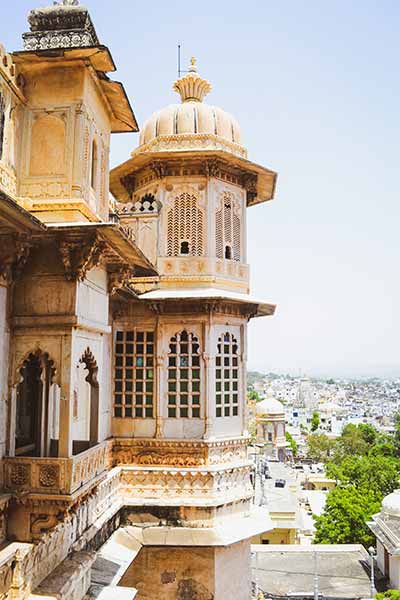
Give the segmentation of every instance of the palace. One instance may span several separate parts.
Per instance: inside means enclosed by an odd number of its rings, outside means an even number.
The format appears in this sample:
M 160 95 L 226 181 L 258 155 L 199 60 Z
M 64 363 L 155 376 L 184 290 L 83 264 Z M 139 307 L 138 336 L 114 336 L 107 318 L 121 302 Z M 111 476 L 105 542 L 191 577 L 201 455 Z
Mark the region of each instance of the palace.
M 195 62 L 173 86 L 182 101 L 157 111 L 141 128 L 140 144 L 127 161 L 109 172 L 110 134 L 140 130 L 123 86 L 108 75 L 116 70 L 109 48 L 101 44 L 87 9 L 76 0 L 65 0 L 29 12 L 29 32 L 23 34 L 24 49 L 10 54 L 0 48 L 0 600 L 108 598 L 166 600 L 250 600 L 250 539 L 265 529 L 265 512 L 253 508 L 246 412 L 246 330 L 249 319 L 273 314 L 276 307 L 250 296 L 249 269 L 246 259 L 246 209 L 273 198 L 277 174 L 248 160 L 238 124 L 230 114 L 203 101 L 212 86 L 198 74 Z

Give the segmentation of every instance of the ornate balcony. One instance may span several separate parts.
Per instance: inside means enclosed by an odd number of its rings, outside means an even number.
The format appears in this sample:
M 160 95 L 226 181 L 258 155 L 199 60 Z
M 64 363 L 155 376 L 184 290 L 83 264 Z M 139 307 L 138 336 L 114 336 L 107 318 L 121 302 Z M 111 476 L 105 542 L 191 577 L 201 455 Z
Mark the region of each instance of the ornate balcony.
M 26 492 L 38 494 L 44 494 L 71 495 L 89 485 L 95 481 L 110 468 L 112 459 L 112 440 L 101 443 L 71 458 L 42 458 L 24 457 L 6 458 L 1 461 L 3 471 L 4 489 L 11 492 Z

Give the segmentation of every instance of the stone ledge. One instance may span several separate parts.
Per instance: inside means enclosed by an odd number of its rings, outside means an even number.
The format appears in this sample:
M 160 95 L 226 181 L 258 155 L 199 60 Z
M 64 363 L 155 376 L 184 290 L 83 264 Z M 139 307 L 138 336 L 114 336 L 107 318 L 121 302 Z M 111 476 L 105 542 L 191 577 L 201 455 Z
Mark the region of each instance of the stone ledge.
M 91 580 L 91 569 L 97 555 L 92 552 L 76 552 L 59 564 L 31 595 L 29 600 L 43 600 L 47 598 L 54 600 L 83 600 L 89 588 Z

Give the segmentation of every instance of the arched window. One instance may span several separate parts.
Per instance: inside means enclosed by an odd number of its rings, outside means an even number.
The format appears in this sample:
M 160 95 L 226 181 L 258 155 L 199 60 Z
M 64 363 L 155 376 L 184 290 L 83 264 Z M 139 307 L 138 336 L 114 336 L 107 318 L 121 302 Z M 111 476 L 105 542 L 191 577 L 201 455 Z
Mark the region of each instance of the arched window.
M 200 359 L 198 338 L 194 334 L 183 331 L 171 338 L 169 348 L 168 381 L 168 417 L 175 418 L 200 418 Z
M 49 456 L 51 443 L 50 436 L 52 420 L 50 402 L 50 390 L 55 371 L 53 364 L 48 355 L 39 351 L 28 356 L 21 369 L 21 380 L 17 387 L 16 404 L 16 421 L 15 446 L 17 455 L 40 456 Z
M 239 412 L 239 368 L 238 345 L 237 341 L 233 334 L 227 332 L 218 339 L 216 362 L 216 417 L 223 417 L 238 416 Z
M 222 200 L 220 209 L 216 213 L 216 254 L 217 258 L 229 260 L 234 260 L 240 262 L 241 258 L 241 221 L 235 210 L 233 195 L 229 193 L 225 193 Z
M 96 140 L 93 140 L 92 144 L 91 163 L 91 186 L 94 191 L 98 190 L 97 189 L 97 185 L 98 163 L 98 149 Z
M 0 94 L 0 160 L 2 159 L 4 142 L 5 126 L 5 103 L 4 98 L 2 94 Z
M 167 256 L 178 256 L 182 255 L 203 256 L 204 238 L 203 212 L 198 206 L 198 202 L 196 197 L 188 193 L 182 193 L 174 199 L 174 205 L 168 210 L 167 221 Z

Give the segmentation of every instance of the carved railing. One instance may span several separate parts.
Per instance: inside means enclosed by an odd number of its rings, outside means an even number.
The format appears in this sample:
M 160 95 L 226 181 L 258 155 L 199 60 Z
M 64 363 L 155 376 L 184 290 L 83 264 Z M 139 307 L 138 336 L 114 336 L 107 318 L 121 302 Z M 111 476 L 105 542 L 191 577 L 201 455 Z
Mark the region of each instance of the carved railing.
M 88 485 L 103 473 L 110 468 L 112 457 L 112 441 L 105 441 L 71 458 L 38 458 L 24 457 L 6 458 L 2 460 L 4 486 L 5 490 L 15 492 L 25 492 L 45 494 L 62 494 L 69 495 Z

